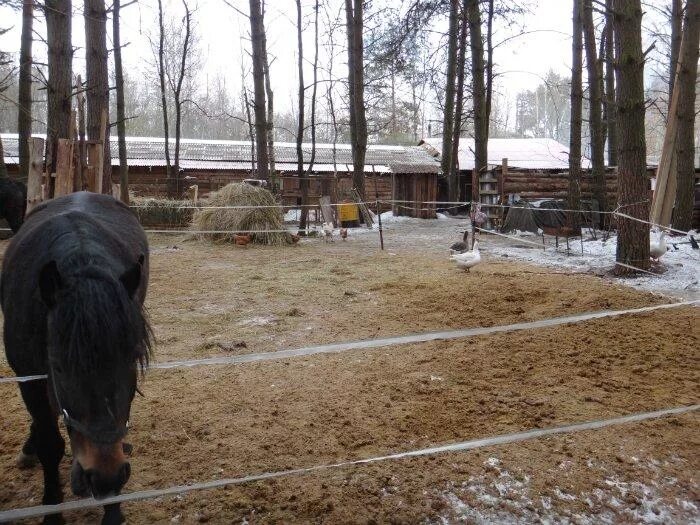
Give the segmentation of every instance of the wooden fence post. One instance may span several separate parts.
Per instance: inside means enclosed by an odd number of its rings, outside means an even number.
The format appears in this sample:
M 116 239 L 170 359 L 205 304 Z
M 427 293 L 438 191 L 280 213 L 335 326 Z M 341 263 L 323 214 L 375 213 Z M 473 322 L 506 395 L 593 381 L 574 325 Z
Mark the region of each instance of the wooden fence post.
M 42 192 L 43 172 L 43 158 L 45 143 L 44 139 L 32 137 L 28 139 L 29 147 L 29 169 L 27 183 L 27 202 L 26 213 L 28 213 L 42 201 L 43 191 Z
M 57 155 L 56 174 L 54 197 L 58 197 L 69 194 L 73 192 L 73 141 L 69 139 L 58 139 Z

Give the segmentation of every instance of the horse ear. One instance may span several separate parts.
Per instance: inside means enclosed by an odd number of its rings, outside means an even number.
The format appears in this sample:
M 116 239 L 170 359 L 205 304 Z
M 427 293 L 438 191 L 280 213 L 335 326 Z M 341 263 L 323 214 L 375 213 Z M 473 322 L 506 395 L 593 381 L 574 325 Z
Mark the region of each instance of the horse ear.
M 63 287 L 63 280 L 58 270 L 57 263 L 53 260 L 43 266 L 40 272 L 39 279 L 39 286 L 41 297 L 46 306 L 50 308 L 56 304 L 56 295 Z
M 142 267 L 145 260 L 145 256 L 140 255 L 136 264 L 134 265 L 120 276 L 120 280 L 125 288 L 129 297 L 133 298 L 134 295 L 140 284 L 141 280 Z

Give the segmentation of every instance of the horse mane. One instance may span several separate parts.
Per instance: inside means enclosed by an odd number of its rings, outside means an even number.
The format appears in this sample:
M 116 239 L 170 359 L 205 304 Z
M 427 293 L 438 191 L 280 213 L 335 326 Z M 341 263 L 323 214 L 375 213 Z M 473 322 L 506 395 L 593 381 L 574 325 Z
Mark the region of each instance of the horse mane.
M 93 264 L 82 268 L 68 278 L 66 285 L 59 293 L 52 317 L 52 327 L 61 352 L 61 363 L 75 374 L 85 376 L 98 376 L 121 362 L 137 363 L 142 374 L 151 357 L 153 334 L 143 305 L 130 297 L 121 281 L 97 265 Z

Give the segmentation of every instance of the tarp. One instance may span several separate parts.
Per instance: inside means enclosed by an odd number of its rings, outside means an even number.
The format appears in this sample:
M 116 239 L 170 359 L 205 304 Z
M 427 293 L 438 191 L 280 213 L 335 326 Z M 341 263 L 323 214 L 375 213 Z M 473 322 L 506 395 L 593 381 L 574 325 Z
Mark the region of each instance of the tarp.
M 536 233 L 538 229 L 551 228 L 557 228 L 566 225 L 566 213 L 561 210 L 566 210 L 566 202 L 561 200 L 542 200 L 534 202 L 521 201 L 509 208 L 501 231 L 506 233 L 518 230 Z M 583 200 L 580 208 L 584 210 L 582 219 L 584 225 L 600 225 L 597 201 Z

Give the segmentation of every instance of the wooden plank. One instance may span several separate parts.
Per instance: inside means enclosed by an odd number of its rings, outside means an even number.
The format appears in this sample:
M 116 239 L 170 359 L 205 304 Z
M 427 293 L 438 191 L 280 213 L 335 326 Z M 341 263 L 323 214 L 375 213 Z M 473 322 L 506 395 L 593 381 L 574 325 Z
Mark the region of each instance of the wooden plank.
M 333 208 L 331 205 L 331 201 L 330 196 L 325 195 L 319 198 L 319 203 L 321 210 L 324 222 L 329 222 L 335 224 L 335 218 L 333 212 Z
M 97 185 L 97 172 L 96 168 L 99 162 L 101 145 L 99 143 L 89 142 L 87 145 L 87 151 L 88 165 L 85 171 L 86 171 L 87 191 L 98 193 L 100 192 Z
M 73 163 L 72 159 L 73 155 L 73 141 L 68 139 L 58 139 L 56 174 L 54 197 L 58 197 L 67 195 L 73 192 Z
M 43 170 L 43 158 L 45 143 L 44 139 L 32 137 L 28 139 L 29 147 L 29 169 L 27 183 L 27 202 L 26 213 L 28 213 L 43 200 L 43 179 L 44 175 Z

